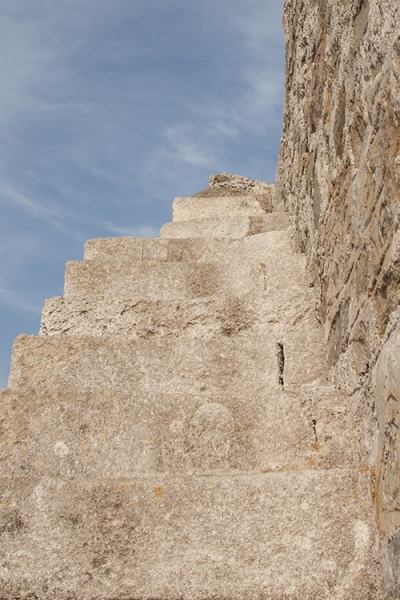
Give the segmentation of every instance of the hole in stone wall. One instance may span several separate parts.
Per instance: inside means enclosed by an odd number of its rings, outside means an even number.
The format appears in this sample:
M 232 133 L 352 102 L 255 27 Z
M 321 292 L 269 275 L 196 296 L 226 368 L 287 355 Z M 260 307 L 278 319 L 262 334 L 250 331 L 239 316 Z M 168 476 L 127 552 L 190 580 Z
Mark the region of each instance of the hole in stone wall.
M 284 348 L 283 343 L 278 343 L 277 346 L 278 371 L 278 381 L 279 385 L 283 387 L 284 385 L 284 371 L 285 361 Z
M 315 441 L 318 442 L 317 432 L 316 427 L 317 423 L 316 419 L 313 419 L 312 421 L 312 425 L 315 438 Z

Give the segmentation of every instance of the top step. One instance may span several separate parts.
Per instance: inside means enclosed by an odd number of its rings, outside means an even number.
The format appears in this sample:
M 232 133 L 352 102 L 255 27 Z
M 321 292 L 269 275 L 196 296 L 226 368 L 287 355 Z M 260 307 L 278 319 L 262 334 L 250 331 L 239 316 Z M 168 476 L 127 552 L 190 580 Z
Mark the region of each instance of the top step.
M 210 187 L 191 197 L 177 197 L 173 204 L 173 221 L 164 225 L 160 231 L 160 237 L 166 239 L 222 238 L 241 239 L 261 233 L 280 230 L 286 230 L 290 225 L 289 215 L 278 210 L 274 211 L 275 203 L 275 186 L 261 181 L 256 181 L 224 173 L 210 178 Z

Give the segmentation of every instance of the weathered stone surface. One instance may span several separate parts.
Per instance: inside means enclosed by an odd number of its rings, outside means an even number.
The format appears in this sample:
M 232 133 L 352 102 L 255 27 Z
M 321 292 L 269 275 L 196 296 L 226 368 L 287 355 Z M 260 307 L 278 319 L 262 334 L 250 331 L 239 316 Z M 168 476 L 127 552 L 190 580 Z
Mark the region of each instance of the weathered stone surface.
M 97 240 L 87 244 L 88 260 L 68 264 L 65 297 L 47 300 L 42 315 L 41 333 L 48 335 L 122 335 L 129 337 L 173 336 L 206 337 L 210 339 L 217 334 L 225 336 L 254 334 L 281 336 L 282 342 L 291 331 L 309 331 L 311 338 L 306 344 L 323 345 L 322 331 L 315 317 L 315 291 L 308 286 L 304 273 L 305 258 L 290 251 L 289 235 L 285 232 L 271 232 L 240 240 L 140 240 L 132 238 Z M 206 277 L 206 285 L 200 283 Z
M 199 338 L 186 338 L 184 345 L 177 338 L 139 338 L 131 341 L 117 338 L 110 338 L 62 336 L 37 337 L 24 335 L 18 337 L 14 344 L 8 387 L 13 388 L 38 385 L 46 387 L 67 385 L 82 390 L 118 390 L 138 388 L 165 393 L 181 393 L 218 392 L 224 390 L 240 390 L 244 393 L 257 393 L 265 387 L 279 388 L 279 365 L 277 344 L 281 341 L 270 336 L 215 337 L 212 341 Z M 284 386 L 307 385 L 327 374 L 322 345 L 305 344 L 299 356 L 299 343 L 304 342 L 304 332 L 287 334 L 288 342 L 285 346 Z
M 239 217 L 231 217 L 182 221 L 167 223 L 160 229 L 160 238 L 195 238 L 199 237 L 208 238 L 228 238 L 239 239 L 261 233 L 287 229 L 290 224 L 289 215 L 286 213 L 272 213 L 265 216 Z
M 25 594 L 45 600 L 76 598 L 165 598 L 293 598 L 300 600 L 314 600 L 335 598 L 367 600 L 374 595 L 376 570 L 371 552 L 374 539 L 373 515 L 368 510 L 368 476 L 355 471 L 331 469 L 327 470 L 231 476 L 151 476 L 131 480 L 121 479 L 91 480 L 27 477 L 1 480 L 1 530 L 2 592 L 4 598 L 20 598 Z
M 276 600 L 380 600 L 400 597 L 400 451 L 398 431 L 400 424 L 400 244 L 398 203 L 400 195 L 400 4 L 392 0 L 285 0 L 284 17 L 287 58 L 283 136 L 275 186 L 226 173 L 210 177 L 210 189 L 174 202 L 173 222 L 165 224 L 157 241 L 128 238 L 89 241 L 83 262 L 68 265 L 64 298 L 49 299 L 44 309 L 40 337 L 19 337 L 14 347 L 9 390 L 1 392 L 0 469 L 2 496 L 0 503 L 0 599 L 66 599 Z
M 294 217 L 298 248 L 308 253 L 315 283 L 321 286 L 321 311 L 328 337 L 332 335 L 339 345 L 331 354 L 332 365 L 336 362 L 341 351 L 346 348 L 350 336 L 354 335 L 360 342 L 353 347 L 356 356 L 362 343 L 368 356 L 383 336 L 391 312 L 395 309 L 400 298 L 398 286 L 398 252 L 393 246 L 398 236 L 398 201 L 400 192 L 396 158 L 400 151 L 398 131 L 400 84 L 399 32 L 400 8 L 397 2 L 376 0 L 326 3 L 312 0 L 289 1 L 285 5 L 284 20 L 287 42 L 287 63 L 284 128 L 278 172 L 278 194 Z M 365 361 L 356 358 L 358 372 L 362 371 Z M 343 321 L 343 307 L 346 303 L 349 317 Z
M 239 297 L 253 292 L 255 297 L 260 293 L 270 296 L 279 293 L 280 289 L 286 288 L 288 294 L 293 294 L 292 288 L 304 289 L 304 278 L 298 268 L 302 261 L 292 260 L 284 255 L 272 263 L 264 256 L 264 263 L 257 258 L 252 261 L 235 261 L 234 255 L 231 261 L 224 264 L 200 262 L 164 263 L 147 261 L 148 262 L 91 261 L 68 262 L 65 276 L 64 297 L 69 300 L 76 298 L 87 298 L 99 296 L 123 296 L 127 298 L 134 296 L 163 300 L 180 298 L 184 300 L 229 293 Z M 281 276 L 284 272 L 288 277 L 286 286 Z M 281 284 L 276 287 L 274 283 L 278 278 Z
M 60 296 L 47 300 L 42 312 L 41 335 L 59 335 L 123 336 L 130 338 L 171 337 L 171 336 L 212 338 L 216 335 L 228 336 L 257 335 L 271 335 L 282 338 L 292 331 L 309 331 L 325 350 L 322 329 L 315 316 L 315 295 L 311 289 L 304 290 L 296 285 L 291 285 L 283 296 L 262 289 L 240 297 L 223 294 L 186 300 L 155 300 L 147 298 L 131 296 L 91 296 L 87 299 L 78 297 L 70 301 Z M 261 272 L 260 279 L 265 276 Z
M 267 210 L 273 195 L 269 185 L 264 196 L 244 196 L 251 216 L 174 222 L 176 239 L 145 240 L 134 238 L 95 240 L 86 243 L 85 260 L 67 264 L 64 297 L 47 300 L 43 311 L 40 337 L 20 336 L 14 345 L 8 390 L 0 392 L 2 411 L 0 421 L 0 549 L 0 598 L 77 599 L 154 599 L 189 600 L 207 598 L 295 600 L 379 598 L 379 577 L 376 571 L 376 529 L 370 492 L 368 455 L 358 452 L 352 400 L 328 384 L 325 340 L 316 312 L 316 294 L 306 275 L 306 258 L 292 251 L 288 214 L 283 212 L 254 216 L 254 211 Z M 242 211 L 243 191 L 220 187 L 220 196 L 201 195 L 178 203 L 178 218 L 186 218 L 195 205 L 216 215 L 225 210 Z
M 181 262 L 229 262 L 233 254 L 238 255 L 238 260 L 242 261 L 252 259 L 256 256 L 270 256 L 272 251 L 278 254 L 278 250 L 294 260 L 302 260 L 302 257 L 293 253 L 287 232 L 272 231 L 267 234 L 260 234 L 244 240 L 209 238 L 159 238 L 151 239 L 130 237 L 104 238 L 89 240 L 85 245 L 84 260 L 96 259 L 125 261 L 123 260 L 136 261 Z
M 217 190 L 224 189 L 231 191 L 238 191 L 252 193 L 268 192 L 272 194 L 274 193 L 274 186 L 264 181 L 255 180 L 234 174 L 229 174 L 225 172 L 220 174 L 209 176 L 209 188 L 212 194 Z
M 160 392 L 117 391 L 77 392 L 75 388 L 39 388 L 8 390 L 0 393 L 2 412 L 0 422 L 0 477 L 19 477 L 23 476 L 80 478 L 129 479 L 142 476 L 173 473 L 195 474 L 212 472 L 222 474 L 254 473 L 325 468 L 366 467 L 354 458 L 353 449 L 356 441 L 351 431 L 351 418 L 345 397 L 328 388 L 310 389 L 291 392 L 276 388 L 264 389 L 257 394 L 239 395 L 225 391 L 216 395 L 164 394 Z
M 256 196 L 247 194 L 242 196 L 202 197 L 181 197 L 175 198 L 172 206 L 173 222 L 201 219 L 246 216 L 261 217 L 270 212 Z
M 400 507 L 400 472 L 399 468 L 400 444 L 398 432 L 400 421 L 399 401 L 400 397 L 400 362 L 399 358 L 400 336 L 400 328 L 397 324 L 381 351 L 372 373 L 372 381 L 374 396 L 376 402 L 378 435 L 377 440 L 376 460 L 377 482 L 380 493 L 377 495 L 378 511 L 378 524 L 382 533 L 387 533 L 390 539 L 397 535 L 400 525 L 399 511 Z M 395 577 L 392 583 L 397 589 L 399 584 Z M 396 576 L 400 576 L 397 571 Z

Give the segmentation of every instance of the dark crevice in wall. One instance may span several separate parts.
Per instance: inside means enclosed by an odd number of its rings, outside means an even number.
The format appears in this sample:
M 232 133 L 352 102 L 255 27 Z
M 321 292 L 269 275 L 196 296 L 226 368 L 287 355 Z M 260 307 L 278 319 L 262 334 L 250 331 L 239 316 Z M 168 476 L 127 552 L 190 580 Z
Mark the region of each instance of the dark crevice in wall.
M 312 422 L 313 431 L 315 439 L 315 440 L 318 444 L 317 428 L 316 430 L 317 423 L 316 419 L 313 419 Z
M 278 343 L 277 346 L 278 371 L 278 382 L 281 387 L 285 386 L 284 385 L 284 373 L 285 361 L 284 348 L 283 343 Z

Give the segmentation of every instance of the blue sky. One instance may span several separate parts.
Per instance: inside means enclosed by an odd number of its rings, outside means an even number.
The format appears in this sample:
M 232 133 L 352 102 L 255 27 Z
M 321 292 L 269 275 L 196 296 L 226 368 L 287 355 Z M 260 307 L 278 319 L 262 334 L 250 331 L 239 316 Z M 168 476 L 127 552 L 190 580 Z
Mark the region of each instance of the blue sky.
M 119 235 L 157 236 L 160 225 L 170 220 L 173 197 L 191 195 L 208 186 L 208 175 L 225 171 L 273 182 L 281 133 L 284 73 L 284 50 L 281 20 L 284 0 L 69 0 L 63 3 L 52 0 L 4 0 L 0 6 L 0 211 L 0 387 L 6 387 L 12 342 L 19 333 L 38 333 L 41 308 L 45 298 L 62 295 L 65 261 L 81 259 L 86 239 Z

